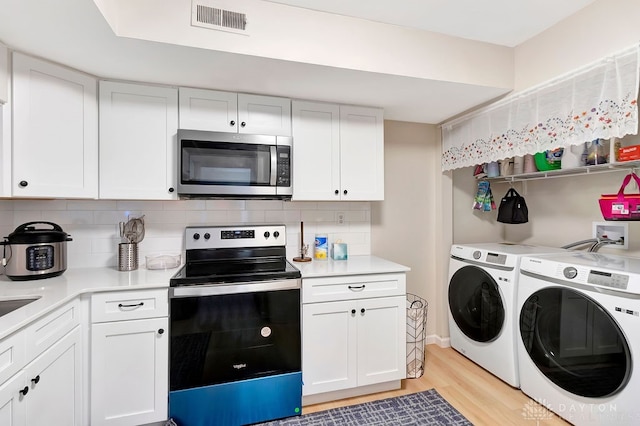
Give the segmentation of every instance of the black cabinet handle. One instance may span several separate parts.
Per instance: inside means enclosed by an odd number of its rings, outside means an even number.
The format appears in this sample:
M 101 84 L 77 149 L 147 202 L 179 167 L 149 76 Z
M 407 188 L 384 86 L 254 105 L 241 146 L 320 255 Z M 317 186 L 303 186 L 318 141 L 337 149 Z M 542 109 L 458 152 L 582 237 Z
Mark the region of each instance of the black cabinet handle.
M 337 195 L 339 194 L 339 190 L 337 188 L 334 193 Z
M 362 308 L 361 311 L 362 314 L 366 313 L 365 312 L 365 308 Z
M 355 314 L 356 312 L 355 308 L 354 310 L 353 308 L 351 311 L 352 314 Z
M 31 382 L 35 383 L 33 384 L 38 384 L 40 380 L 40 376 L 38 374 L 35 378 L 31 379 Z
M 344 190 L 343 193 L 345 195 L 347 195 L 348 191 L 346 190 Z
M 120 308 L 133 308 L 140 307 L 144 305 L 144 302 L 141 302 L 137 304 L 123 304 L 121 303 L 117 306 Z
M 163 330 L 162 328 L 158 330 L 158 334 L 162 335 L 164 332 L 164 328 Z
M 26 386 L 21 390 L 20 389 L 19 393 L 24 396 L 29 392 L 29 388 L 30 387 Z
M 176 190 L 172 187 L 170 187 L 168 190 L 169 193 L 172 193 Z
M 231 126 L 235 126 L 235 124 L 236 124 L 234 120 L 231 120 L 230 123 Z
M 241 122 L 241 127 L 245 127 L 246 126 L 246 122 L 242 121 L 244 122 Z
M 363 284 L 364 285 L 354 286 L 350 285 L 349 284 L 348 289 L 353 290 L 363 290 L 365 289 L 365 285 Z
M 19 186 L 25 188 L 23 187 L 27 187 L 28 186 L 28 182 L 23 180 L 19 182 Z

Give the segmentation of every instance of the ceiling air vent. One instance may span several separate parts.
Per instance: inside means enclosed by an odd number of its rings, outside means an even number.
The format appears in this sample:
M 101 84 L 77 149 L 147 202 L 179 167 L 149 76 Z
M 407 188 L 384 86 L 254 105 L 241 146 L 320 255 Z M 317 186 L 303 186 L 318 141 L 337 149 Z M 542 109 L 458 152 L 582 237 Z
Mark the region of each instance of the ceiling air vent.
M 192 4 L 192 14 L 191 25 L 194 26 L 230 32 L 234 33 L 247 35 L 247 21 L 245 13 L 223 9 L 224 8 L 210 6 L 194 1 Z

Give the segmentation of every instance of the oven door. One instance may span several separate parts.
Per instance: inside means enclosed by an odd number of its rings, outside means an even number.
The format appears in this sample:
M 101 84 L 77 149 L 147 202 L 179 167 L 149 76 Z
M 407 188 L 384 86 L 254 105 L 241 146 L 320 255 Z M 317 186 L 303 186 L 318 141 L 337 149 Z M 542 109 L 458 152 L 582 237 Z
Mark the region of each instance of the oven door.
M 179 170 L 178 193 L 182 195 L 235 196 L 250 196 L 265 197 L 286 196 L 292 193 L 290 170 L 291 138 L 260 135 L 248 135 L 186 130 L 180 130 L 178 134 L 179 158 Z
M 246 284 L 177 287 L 171 289 L 170 312 L 170 389 L 175 391 L 301 371 L 300 292 L 300 280 L 271 281 Z

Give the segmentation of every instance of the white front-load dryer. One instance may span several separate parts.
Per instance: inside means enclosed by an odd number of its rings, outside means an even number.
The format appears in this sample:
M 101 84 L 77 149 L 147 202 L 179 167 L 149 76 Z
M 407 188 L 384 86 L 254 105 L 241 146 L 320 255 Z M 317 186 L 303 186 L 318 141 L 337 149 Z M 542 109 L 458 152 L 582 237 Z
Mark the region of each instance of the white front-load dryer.
M 502 243 L 481 243 L 477 244 L 454 244 L 451 248 L 448 288 L 450 344 L 453 348 L 474 362 L 513 387 L 519 387 L 519 383 L 515 339 L 516 335 L 515 320 L 516 313 L 515 308 L 518 271 L 521 256 L 543 253 L 567 252 L 558 248 Z
M 640 259 L 606 254 L 578 252 L 569 252 L 561 255 L 524 257 L 521 261 L 517 306 L 519 311 L 517 344 L 521 385 L 521 390 L 530 397 L 575 425 L 640 425 Z M 531 410 L 529 420 L 544 420 L 547 416 L 541 411 Z

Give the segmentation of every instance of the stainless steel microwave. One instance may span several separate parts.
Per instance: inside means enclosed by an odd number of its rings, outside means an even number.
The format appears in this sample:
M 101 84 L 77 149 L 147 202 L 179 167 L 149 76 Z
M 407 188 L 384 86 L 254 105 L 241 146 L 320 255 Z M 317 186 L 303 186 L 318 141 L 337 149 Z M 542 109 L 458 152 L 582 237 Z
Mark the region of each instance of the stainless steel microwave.
M 188 130 L 180 129 L 178 133 L 178 195 L 188 197 L 237 198 L 263 198 L 290 199 L 292 194 L 291 168 L 292 137 Z

